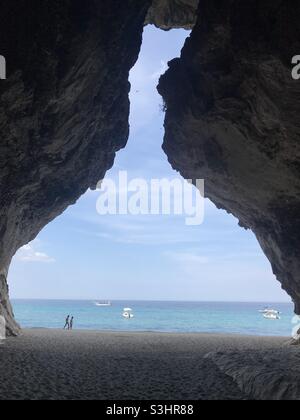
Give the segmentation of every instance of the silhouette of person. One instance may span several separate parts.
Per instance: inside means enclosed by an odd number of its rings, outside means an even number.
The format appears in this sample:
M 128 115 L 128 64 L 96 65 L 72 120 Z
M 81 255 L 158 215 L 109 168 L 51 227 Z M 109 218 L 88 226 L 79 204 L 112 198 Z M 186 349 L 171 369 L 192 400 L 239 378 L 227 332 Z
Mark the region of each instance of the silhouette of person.
M 70 323 L 70 325 L 69 329 L 72 330 L 73 330 L 74 317 L 72 316 Z
M 69 323 L 70 319 L 70 315 L 68 315 L 66 319 L 65 326 L 64 327 L 64 331 L 67 327 L 67 329 L 70 329 L 70 321 Z

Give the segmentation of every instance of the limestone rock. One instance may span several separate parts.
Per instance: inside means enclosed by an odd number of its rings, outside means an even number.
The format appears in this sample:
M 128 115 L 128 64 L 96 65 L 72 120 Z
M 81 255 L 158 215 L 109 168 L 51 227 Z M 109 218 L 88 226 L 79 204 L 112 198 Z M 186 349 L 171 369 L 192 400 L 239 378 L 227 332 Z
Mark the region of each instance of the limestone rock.
M 251 351 L 220 353 L 211 353 L 206 356 L 208 360 L 214 362 L 221 372 L 233 379 L 237 384 L 242 392 L 256 400 L 300 400 L 300 385 L 299 381 L 300 369 L 299 370 L 300 355 L 298 349 L 290 347 L 282 349 L 258 351 L 251 350 Z
M 129 113 L 129 72 L 138 57 L 146 14 L 150 5 L 150 0 L 63 0 L 34 0 L 29 4 L 28 0 L 11 0 L 1 4 L 0 25 L 0 50 L 7 60 L 7 80 L 0 82 L 0 176 L 0 315 L 6 316 L 8 333 L 17 333 L 19 329 L 14 321 L 8 298 L 6 277 L 11 258 L 20 247 L 34 239 L 41 229 L 77 200 L 89 188 L 94 188 L 113 164 L 115 153 L 126 145 L 129 129 L 128 121 Z
M 296 0 L 286 2 L 276 1 L 200 0 L 198 21 L 182 52 L 181 58 L 173 60 L 168 71 L 160 80 L 159 91 L 163 96 L 167 110 L 165 124 L 166 133 L 163 147 L 174 169 L 178 170 L 187 179 L 205 179 L 207 196 L 220 208 L 225 209 L 239 219 L 240 225 L 253 231 L 271 263 L 275 274 L 296 304 L 296 312 L 300 314 L 300 121 L 300 83 L 291 78 L 291 59 L 300 48 L 299 24 L 300 3 Z
M 176 28 L 181 28 L 191 30 L 196 22 L 197 15 L 197 11 L 199 0 L 153 0 L 153 4 L 149 11 L 147 16 L 146 23 L 154 24 L 157 27 L 164 30 L 168 30 Z
M 0 274 L 0 330 L 1 328 L 0 335 L 0 340 L 6 338 L 1 335 L 15 336 L 20 333 L 20 328 L 14 319 L 14 315 L 12 309 L 9 299 L 8 288 L 6 277 L 2 274 Z

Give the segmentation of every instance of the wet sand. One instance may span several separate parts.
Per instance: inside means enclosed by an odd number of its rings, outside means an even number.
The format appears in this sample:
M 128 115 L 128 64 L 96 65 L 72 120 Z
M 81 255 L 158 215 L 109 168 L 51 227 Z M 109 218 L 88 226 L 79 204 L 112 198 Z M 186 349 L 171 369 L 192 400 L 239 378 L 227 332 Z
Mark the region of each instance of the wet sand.
M 24 330 L 21 337 L 8 339 L 0 345 L 0 370 L 1 374 L 0 399 L 61 400 L 187 400 L 237 400 L 258 398 L 260 394 L 251 375 L 261 380 L 257 386 L 264 386 L 264 375 L 272 374 L 272 368 L 278 359 L 284 358 L 286 364 L 294 369 L 295 357 L 300 367 L 300 348 L 288 346 L 286 338 L 249 337 L 239 336 L 199 334 L 122 333 L 114 332 L 39 330 Z M 290 394 L 276 394 L 283 398 L 296 397 L 298 390 L 288 388 Z M 259 355 L 267 356 L 267 360 L 260 360 Z M 294 381 L 295 378 L 288 377 L 286 381 Z M 270 388 L 269 392 L 273 395 L 275 390 Z M 248 386 L 247 381 L 252 383 L 252 388 Z

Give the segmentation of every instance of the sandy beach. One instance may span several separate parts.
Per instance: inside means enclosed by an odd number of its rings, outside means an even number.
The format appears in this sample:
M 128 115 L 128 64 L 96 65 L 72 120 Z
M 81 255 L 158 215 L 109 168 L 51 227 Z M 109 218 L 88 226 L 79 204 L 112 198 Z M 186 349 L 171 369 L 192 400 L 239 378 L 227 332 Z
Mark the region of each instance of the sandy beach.
M 298 347 L 288 346 L 286 338 L 271 338 L 192 334 L 170 334 L 101 332 L 44 330 L 25 330 L 19 338 L 11 338 L 0 344 L 0 368 L 1 374 L 0 399 L 22 399 L 100 400 L 113 399 L 128 400 L 132 399 L 143 400 L 152 399 L 173 400 L 225 400 L 253 399 L 260 397 L 262 388 L 269 384 L 262 397 L 267 399 L 294 398 L 300 395 L 298 387 L 300 352 Z

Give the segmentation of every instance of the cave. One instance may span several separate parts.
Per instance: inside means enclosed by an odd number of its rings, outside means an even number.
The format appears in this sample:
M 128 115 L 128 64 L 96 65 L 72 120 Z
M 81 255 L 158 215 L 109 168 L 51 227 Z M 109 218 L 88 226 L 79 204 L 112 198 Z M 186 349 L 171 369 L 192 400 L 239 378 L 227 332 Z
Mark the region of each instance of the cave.
M 278 279 L 295 304 L 295 312 L 300 315 L 300 175 L 299 120 L 300 82 L 292 77 L 292 58 L 300 52 L 299 22 L 300 4 L 295 0 L 246 0 L 108 0 L 84 2 L 80 0 L 48 1 L 12 0 L 1 5 L 0 26 L 0 54 L 5 57 L 7 79 L 0 81 L 1 176 L 0 267 L 0 314 L 6 318 L 7 335 L 19 335 L 20 328 L 15 321 L 9 298 L 7 275 L 12 258 L 19 248 L 33 240 L 44 227 L 78 200 L 89 188 L 93 189 L 113 165 L 116 152 L 125 147 L 129 133 L 129 73 L 138 58 L 144 25 L 152 24 L 163 30 L 182 28 L 192 30 L 179 58 L 170 62 L 168 71 L 161 78 L 158 89 L 163 98 L 166 111 L 164 149 L 173 168 L 187 179 L 205 179 L 207 197 L 215 204 L 238 218 L 241 228 L 251 229 L 255 234 Z

